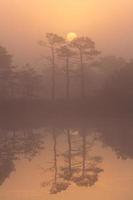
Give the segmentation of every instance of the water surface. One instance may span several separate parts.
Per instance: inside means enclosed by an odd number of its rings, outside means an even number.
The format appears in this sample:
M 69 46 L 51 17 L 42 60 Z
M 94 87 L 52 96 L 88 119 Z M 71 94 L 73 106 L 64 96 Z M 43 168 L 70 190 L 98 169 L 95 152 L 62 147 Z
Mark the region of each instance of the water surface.
M 133 193 L 132 189 L 133 181 L 133 122 L 132 118 L 105 118 L 103 119 L 94 119 L 79 121 L 75 120 L 71 121 L 65 119 L 56 123 L 52 122 L 46 125 L 42 125 L 39 127 L 7 127 L 1 128 L 0 133 L 0 199 L 5 200 L 36 200 L 47 199 L 45 200 L 58 199 L 65 200 L 69 199 L 86 200 L 90 199 L 95 200 L 101 200 L 105 199 L 112 200 L 133 200 Z

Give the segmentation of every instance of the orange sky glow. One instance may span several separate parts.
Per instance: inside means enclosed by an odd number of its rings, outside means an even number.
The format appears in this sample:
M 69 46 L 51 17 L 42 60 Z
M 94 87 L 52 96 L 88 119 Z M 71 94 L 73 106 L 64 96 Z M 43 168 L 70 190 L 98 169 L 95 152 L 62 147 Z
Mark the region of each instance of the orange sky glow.
M 32 60 L 34 62 L 35 58 L 39 53 L 40 49 L 37 44 L 38 40 L 43 38 L 46 32 L 54 32 L 64 36 L 69 32 L 74 32 L 78 35 L 87 35 L 93 39 L 96 43 L 98 48 L 104 53 L 109 54 L 115 54 L 119 56 L 123 56 L 127 58 L 131 58 L 133 50 L 133 32 L 132 28 L 133 24 L 133 14 L 132 10 L 133 6 L 133 1 L 131 0 L 73 0 L 28 0 L 1 0 L 0 3 L 0 45 L 6 46 L 13 55 L 18 63 L 22 63 L 27 62 Z

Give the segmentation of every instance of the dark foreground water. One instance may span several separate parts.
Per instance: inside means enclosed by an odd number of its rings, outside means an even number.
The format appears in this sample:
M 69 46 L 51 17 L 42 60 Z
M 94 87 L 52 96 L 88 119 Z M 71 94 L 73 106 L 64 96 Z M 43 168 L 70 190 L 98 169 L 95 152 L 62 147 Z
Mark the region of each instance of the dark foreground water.
M 56 119 L 46 125 L 44 120 L 44 126 L 42 122 L 41 127 L 31 126 L 22 127 L 14 126 L 6 127 L 6 125 L 0 129 L 0 199 L 3 200 L 59 200 L 89 200 L 101 200 L 105 199 L 110 200 L 133 200 L 133 119 L 125 117 L 120 118 L 116 117 L 110 118 L 99 118 L 77 120 L 76 118 L 72 120 L 62 117 L 62 119 Z

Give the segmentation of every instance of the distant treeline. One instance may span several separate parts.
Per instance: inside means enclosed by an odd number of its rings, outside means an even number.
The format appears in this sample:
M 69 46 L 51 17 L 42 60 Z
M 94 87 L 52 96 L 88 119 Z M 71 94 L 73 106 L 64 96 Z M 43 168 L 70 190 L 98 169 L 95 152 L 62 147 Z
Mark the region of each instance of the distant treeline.
M 86 101 L 84 100 L 94 99 L 98 102 L 103 102 L 108 101 L 110 104 L 124 102 L 128 105 L 131 103 L 132 105 L 133 95 L 133 60 L 127 61 L 125 59 L 113 56 L 107 56 L 105 57 L 101 56 L 100 52 L 96 49 L 95 44 L 90 38 L 86 37 L 78 37 L 71 41 L 65 41 L 65 39 L 57 35 L 52 33 L 48 33 L 45 40 L 38 42 L 40 46 L 44 47 L 44 54 L 45 58 L 44 69 L 43 71 L 39 70 L 39 66 L 33 67 L 29 64 L 20 67 L 12 65 L 12 56 L 7 52 L 6 48 L 0 46 L 0 98 L 2 101 L 15 99 L 20 100 L 53 100 L 51 101 L 60 100 L 70 101 L 73 100 L 79 100 Z

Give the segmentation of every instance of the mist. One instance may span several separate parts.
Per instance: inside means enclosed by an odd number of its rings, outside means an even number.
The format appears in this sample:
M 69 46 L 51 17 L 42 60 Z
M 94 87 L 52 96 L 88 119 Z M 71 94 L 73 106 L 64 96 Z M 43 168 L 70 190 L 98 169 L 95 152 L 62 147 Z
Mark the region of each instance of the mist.
M 0 22 L 0 32 L 1 30 L 0 44 L 8 48 L 10 52 L 14 55 L 14 64 L 23 64 L 29 62 L 34 64 L 38 64 L 41 52 L 37 45 L 37 41 L 41 38 L 45 37 L 45 32 L 54 32 L 64 37 L 65 37 L 68 32 L 76 32 L 79 36 L 83 35 L 87 35 L 93 39 L 97 44 L 98 48 L 106 55 L 112 55 L 121 56 L 128 59 L 132 58 L 133 47 L 132 42 L 133 36 L 133 32 L 131 28 L 133 24 L 132 20 L 133 16 L 132 10 L 133 2 L 129 0 L 108 1 L 102 0 L 100 2 L 96 0 L 90 1 L 86 0 L 82 1 L 65 1 L 67 0 L 59 1 L 46 1 L 38 0 L 40 1 L 31 0 L 27 1 L 5 0 L 1 0 L 0 5 L 0 18 L 2 19 Z
M 133 194 L 132 190 L 133 180 L 133 60 L 133 19 L 133 2 L 129 0 L 47 0 L 0 0 L 0 122 L 0 199 L 5 200 L 74 200 L 101 200 L 105 199 L 112 200 L 133 200 Z

